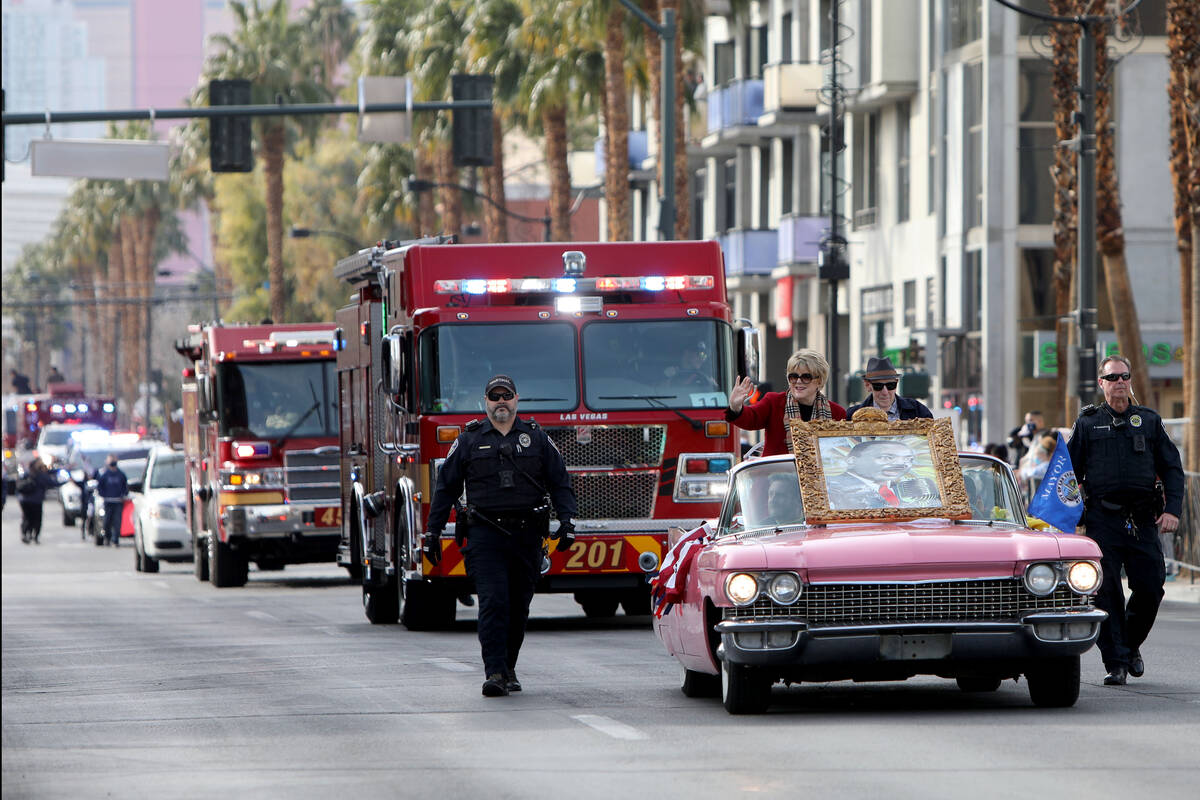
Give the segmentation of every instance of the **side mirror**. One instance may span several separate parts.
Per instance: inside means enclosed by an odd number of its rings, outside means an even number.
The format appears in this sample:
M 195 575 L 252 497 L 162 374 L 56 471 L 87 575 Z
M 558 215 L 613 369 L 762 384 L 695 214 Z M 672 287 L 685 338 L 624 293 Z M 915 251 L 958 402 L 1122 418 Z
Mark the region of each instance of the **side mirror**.
M 213 411 L 211 380 L 208 374 L 197 371 L 196 380 L 198 410 L 202 416 L 207 416 Z
M 406 384 L 407 362 L 404 336 L 397 328 L 382 338 L 382 379 L 385 391 L 393 403 L 402 409 L 407 410 L 407 397 L 408 393 Z
M 738 375 L 749 378 L 756 383 L 761 381 L 760 371 L 762 346 L 761 339 L 761 331 L 748 320 L 740 318 L 737 322 L 739 326 L 737 333 L 737 343 L 738 347 L 737 360 Z
M 144 485 L 143 481 L 133 481 L 128 484 L 128 491 L 135 493 L 142 493 L 143 491 Z

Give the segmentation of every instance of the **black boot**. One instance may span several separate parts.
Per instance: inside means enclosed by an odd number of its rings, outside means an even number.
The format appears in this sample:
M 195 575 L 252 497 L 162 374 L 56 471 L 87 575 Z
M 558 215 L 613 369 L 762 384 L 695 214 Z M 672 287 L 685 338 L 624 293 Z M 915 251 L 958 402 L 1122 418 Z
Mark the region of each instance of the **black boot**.
M 1128 674 L 1134 677 L 1142 677 L 1144 673 L 1144 663 L 1139 650 L 1134 650 L 1130 658 L 1130 663 L 1128 669 Z
M 522 687 L 516 675 L 515 670 L 510 668 L 507 672 L 506 681 L 506 687 L 509 693 L 522 691 Z
M 1112 668 L 1103 680 L 1104 685 L 1117 686 L 1127 684 L 1127 668 L 1121 664 Z
M 500 673 L 495 673 L 487 676 L 482 686 L 482 694 L 486 697 L 494 697 L 505 696 L 509 694 L 506 676 Z

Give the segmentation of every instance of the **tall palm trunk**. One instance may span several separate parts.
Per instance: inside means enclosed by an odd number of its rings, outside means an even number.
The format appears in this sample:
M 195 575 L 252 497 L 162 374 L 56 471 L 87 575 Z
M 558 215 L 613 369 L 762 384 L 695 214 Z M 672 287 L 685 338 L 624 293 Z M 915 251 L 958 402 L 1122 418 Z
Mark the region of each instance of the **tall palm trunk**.
M 550 237 L 552 241 L 564 242 L 572 239 L 570 227 L 570 199 L 571 187 L 568 160 L 566 109 L 561 106 L 556 108 L 548 108 L 543 111 L 543 124 L 546 140 L 546 154 L 549 177 L 550 202 L 549 213 L 551 224 Z
M 264 177 L 266 185 L 266 237 L 268 260 L 269 306 L 272 319 L 276 322 L 285 322 L 285 288 L 282 252 L 283 163 L 284 159 L 285 131 L 283 125 L 274 124 L 264 129 L 262 140 Z
M 1053 284 L 1055 288 L 1057 392 L 1063 414 L 1061 422 L 1068 425 L 1073 419 L 1071 399 L 1074 393 L 1068 383 L 1068 358 L 1071 327 L 1068 318 L 1073 303 L 1072 280 L 1076 256 L 1076 230 L 1077 208 L 1075 194 L 1075 170 L 1074 155 L 1067 147 L 1056 147 L 1051 172 L 1054 182 L 1053 238 L 1054 252 Z M 1061 142 L 1072 138 L 1074 134 L 1072 115 L 1075 105 L 1074 87 L 1077 80 L 1077 54 L 1078 28 L 1072 24 L 1051 25 L 1052 67 L 1052 86 L 1055 106 L 1054 115 L 1056 139 Z M 1063 16 L 1074 13 L 1071 0 L 1051 0 L 1050 13 Z
M 1189 127 L 1189 74 L 1200 58 L 1197 48 L 1200 37 L 1200 10 L 1192 0 L 1168 0 L 1166 9 L 1169 65 L 1168 95 L 1170 108 L 1170 162 L 1174 191 L 1176 240 L 1180 263 L 1184 361 L 1183 366 L 1183 379 L 1185 414 L 1190 421 L 1185 437 L 1188 470 L 1200 471 L 1200 383 L 1200 355 L 1197 351 L 1195 330 L 1200 318 L 1196 310 L 1200 300 L 1200 288 L 1196 263 L 1192 221 L 1193 208 L 1189 195 L 1189 175 L 1191 160 L 1189 152 L 1189 139 L 1194 140 L 1195 127 Z M 1195 104 L 1195 93 L 1191 92 L 1193 112 Z
M 459 172 L 453 161 L 453 153 L 449 142 L 441 142 L 437 144 L 436 157 L 437 181 L 443 185 L 439 189 L 442 208 L 443 232 L 452 235 L 461 235 L 463 215 L 462 200 L 462 192 L 458 188 Z
M 437 216 L 433 197 L 431 192 L 419 192 L 417 203 L 417 236 L 430 236 L 438 233 Z M 432 159 L 426 146 L 418 146 L 414 152 L 416 177 L 423 181 L 431 181 L 435 179 Z
M 606 95 L 605 134 L 606 147 L 605 190 L 607 218 L 607 237 L 609 241 L 628 241 L 631 237 L 630 200 L 628 156 L 628 132 L 629 128 L 626 85 L 624 69 L 625 58 L 624 9 L 614 3 L 607 20 L 604 50 Z
M 122 310 L 123 283 L 125 276 L 121 226 L 117 223 L 113 229 L 108 256 L 108 265 L 104 290 L 107 322 L 104 332 L 105 346 L 105 365 L 106 391 L 119 401 L 122 397 L 122 388 L 120 379 L 121 365 L 121 329 L 124 316 Z
M 1188 177 L 1189 220 L 1191 232 L 1191 270 L 1192 274 L 1190 303 L 1192 323 L 1189 342 L 1184 346 L 1191 364 L 1193 378 L 1191 395 L 1188 399 L 1186 408 L 1192 431 L 1189 437 L 1189 462 L 1193 471 L 1200 472 L 1200 434 L 1196 433 L 1197 422 L 1200 418 L 1200 57 L 1193 51 L 1187 87 L 1186 99 L 1189 161 Z M 1200 30 L 1200 13 L 1193 8 L 1193 24 L 1191 28 L 1191 41 L 1195 48 Z
M 1114 147 L 1114 126 L 1112 110 L 1112 73 L 1106 49 L 1107 28 L 1102 25 L 1096 28 L 1097 116 L 1097 225 L 1098 245 L 1108 290 L 1109 301 L 1120 351 L 1130 361 L 1134 396 L 1142 403 L 1151 403 L 1149 378 L 1142 344 L 1138 313 L 1128 273 Z M 1105 0 L 1094 0 L 1091 13 L 1104 14 L 1106 5 Z M 1104 355 L 1098 354 L 1097 367 Z
M 506 196 L 504 182 L 503 124 L 500 111 L 494 108 L 492 118 L 492 166 L 484 169 L 485 189 L 486 193 L 495 203 L 484 203 L 484 218 L 488 233 L 488 241 L 494 243 L 509 242 L 507 215 L 499 209 L 506 207 Z
M 120 378 L 120 394 L 132 412 L 137 397 L 137 384 L 141 369 L 142 342 L 144 338 L 140 299 L 140 285 L 141 277 L 138 270 L 138 240 L 136 219 L 127 215 L 121 219 L 123 280 L 121 309 L 122 321 L 119 327 L 121 334 L 122 364 Z
M 645 58 L 647 63 L 648 93 L 645 104 L 647 122 L 653 121 L 660 143 L 663 129 L 663 122 L 661 109 L 663 68 L 661 46 L 661 37 L 648 32 L 644 39 Z M 661 21 L 661 14 L 659 10 L 659 0 L 641 0 L 641 5 L 646 14 L 655 21 Z M 656 163 L 656 180 L 660 190 L 664 185 L 664 172 L 665 166 L 662 160 L 663 153 L 660 149 Z M 647 124 L 647 131 L 651 130 L 651 125 Z
M 688 167 L 687 140 L 687 110 L 684 81 L 682 20 L 679 11 L 679 0 L 660 0 L 663 10 L 672 9 L 676 10 L 675 67 L 675 83 L 674 104 L 675 124 L 674 132 L 675 146 L 675 181 L 674 185 L 675 203 L 675 239 L 686 239 L 690 233 L 690 173 Z

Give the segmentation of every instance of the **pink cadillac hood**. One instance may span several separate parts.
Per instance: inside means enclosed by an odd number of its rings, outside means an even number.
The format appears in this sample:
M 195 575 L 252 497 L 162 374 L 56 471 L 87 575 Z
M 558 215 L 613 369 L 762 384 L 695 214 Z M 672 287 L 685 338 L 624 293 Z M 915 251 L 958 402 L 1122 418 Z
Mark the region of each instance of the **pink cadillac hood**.
M 1092 540 L 1080 535 L 1050 534 L 1026 529 L 960 525 L 939 521 L 886 524 L 840 524 L 744 539 L 717 541 L 699 556 L 697 565 L 702 571 L 753 570 L 794 570 L 803 573 L 810 583 L 843 580 L 934 580 L 941 578 L 990 577 L 1017 574 L 1030 561 L 1081 558 L 1100 560 L 1099 549 Z

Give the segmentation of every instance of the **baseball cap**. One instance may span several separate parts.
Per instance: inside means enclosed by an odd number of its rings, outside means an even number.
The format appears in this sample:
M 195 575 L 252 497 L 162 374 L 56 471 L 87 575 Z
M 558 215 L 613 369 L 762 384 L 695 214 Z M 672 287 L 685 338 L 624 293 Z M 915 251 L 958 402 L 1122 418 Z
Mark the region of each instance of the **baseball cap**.
M 500 388 L 505 388 L 516 394 L 516 389 L 515 384 L 509 376 L 502 374 L 497 374 L 490 379 L 486 384 L 484 394 L 490 393 L 493 389 Z

